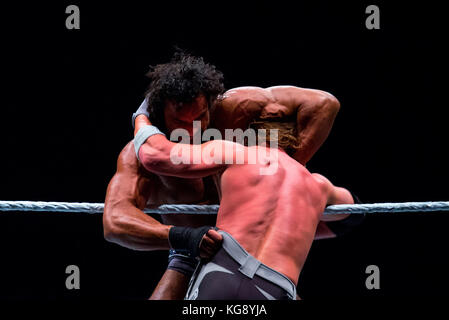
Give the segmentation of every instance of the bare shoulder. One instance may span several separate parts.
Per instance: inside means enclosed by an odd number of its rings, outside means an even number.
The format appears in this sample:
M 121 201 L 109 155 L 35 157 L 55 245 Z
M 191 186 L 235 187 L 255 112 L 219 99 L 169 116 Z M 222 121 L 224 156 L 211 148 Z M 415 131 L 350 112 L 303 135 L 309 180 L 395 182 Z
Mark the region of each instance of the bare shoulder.
M 126 145 L 122 150 L 119 155 L 117 163 L 117 172 L 123 172 L 134 173 L 146 176 L 152 176 L 152 174 L 144 170 L 140 164 L 136 156 L 133 142 L 132 140 L 126 144 Z
M 264 88 L 253 86 L 241 86 L 243 87 L 238 87 L 231 89 L 227 91 L 221 96 L 221 100 L 226 104 L 230 104 L 233 105 L 237 104 L 242 101 L 249 101 L 247 100 L 263 102 L 272 99 L 270 91 Z
M 334 96 L 328 92 L 322 90 L 316 89 L 307 88 L 299 87 L 291 85 L 281 85 L 277 86 L 273 86 L 266 89 L 270 91 L 270 92 L 274 99 L 279 103 L 286 105 L 293 103 L 293 105 L 299 105 L 306 101 L 311 100 L 315 101 L 320 100 L 337 100 Z
M 228 109 L 234 109 L 237 107 L 242 107 L 246 109 L 246 104 L 256 105 L 260 107 L 273 104 L 281 105 L 286 107 L 290 110 L 295 110 L 301 105 L 308 102 L 315 103 L 323 103 L 326 101 L 336 100 L 336 98 L 331 94 L 322 90 L 308 88 L 304 88 L 292 85 L 278 85 L 264 88 L 253 86 L 236 87 L 227 91 L 220 97 L 219 102 L 221 108 Z
M 274 102 L 281 103 L 287 101 L 295 100 L 301 97 L 318 96 L 333 96 L 328 93 L 321 90 L 299 87 L 291 85 L 278 85 L 265 88 L 254 86 L 243 86 L 230 89 L 220 96 L 221 101 L 225 101 L 229 103 L 245 100 L 261 101 L 273 103 Z
M 133 141 L 129 141 L 126 145 L 121 151 L 118 158 L 118 162 L 122 165 L 127 166 L 134 166 L 138 165 L 138 161 L 135 152 Z
M 258 117 L 263 109 L 272 99 L 268 91 L 259 87 L 247 86 L 234 88 L 227 91 L 217 99 L 211 110 L 212 125 L 220 130 L 224 130 L 226 128 L 248 128 L 249 122 Z
M 317 183 L 320 188 L 327 193 L 328 192 L 330 191 L 333 185 L 332 184 L 326 177 L 320 174 L 316 173 L 311 173 L 311 174 L 313 178 Z
M 237 95 L 254 94 L 262 94 L 266 89 L 260 87 L 254 86 L 240 86 L 242 87 L 238 87 L 227 90 L 222 96 L 226 98 L 235 95 L 239 96 Z
M 135 154 L 133 141 L 130 141 L 121 151 L 118 157 L 117 164 L 117 169 L 108 186 L 106 198 L 106 202 L 109 208 L 120 207 L 124 205 L 128 208 L 131 203 L 134 208 L 136 202 L 139 208 L 144 208 L 146 202 L 150 197 L 152 191 L 157 184 L 157 180 L 153 178 L 158 177 L 145 171 L 139 163 Z
M 291 95 L 295 96 L 302 95 L 308 95 L 330 97 L 334 97 L 331 93 L 318 89 L 307 88 L 290 85 L 278 85 L 265 88 L 254 86 L 245 86 L 233 88 L 228 90 L 223 94 L 221 95 L 221 99 L 233 98 L 248 97 L 263 97 L 273 99 Z
M 269 91 L 273 94 L 304 94 L 334 96 L 328 92 L 318 89 L 307 88 L 290 85 L 279 85 L 277 86 L 272 86 L 265 89 Z

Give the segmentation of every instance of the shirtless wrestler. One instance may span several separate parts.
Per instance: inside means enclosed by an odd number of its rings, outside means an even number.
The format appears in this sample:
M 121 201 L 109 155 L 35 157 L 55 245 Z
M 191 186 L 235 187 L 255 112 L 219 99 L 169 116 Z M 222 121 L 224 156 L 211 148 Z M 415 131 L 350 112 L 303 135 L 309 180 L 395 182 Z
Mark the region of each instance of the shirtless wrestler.
M 354 204 L 353 197 L 348 190 L 334 186 L 324 177 L 318 174 L 312 174 L 303 166 L 289 156 L 286 151 L 292 155 L 297 144 L 293 124 L 288 127 L 273 127 L 279 130 L 279 149 L 271 148 L 264 145 L 248 147 L 225 140 L 217 140 L 204 143 L 202 145 L 178 144 L 171 142 L 152 125 L 143 126 L 136 135 L 134 142 L 137 155 L 144 168 L 151 172 L 161 175 L 169 175 L 184 178 L 199 178 L 213 174 L 221 174 L 219 185 L 221 199 L 216 224 L 223 239 L 222 247 L 212 259 L 198 268 L 188 291 L 187 299 L 229 300 L 236 299 L 296 299 L 296 288 L 299 275 L 304 264 L 326 205 L 335 204 Z M 190 240 L 191 233 L 186 234 L 186 230 L 174 227 L 168 232 L 171 246 L 183 248 L 185 242 Z M 176 154 L 185 161 L 175 163 L 172 157 L 175 146 L 179 148 Z M 200 163 L 193 163 L 193 155 L 195 152 L 202 155 Z M 259 120 L 257 129 L 266 129 L 265 122 Z M 334 219 L 339 220 L 347 217 L 335 215 Z M 235 160 L 242 154 L 241 163 Z M 261 147 L 266 152 L 258 152 Z M 263 169 L 270 174 L 262 174 Z
M 223 133 L 225 128 L 234 129 L 238 128 L 245 129 L 250 122 L 259 117 L 296 117 L 298 131 L 299 145 L 293 157 L 304 165 L 309 160 L 326 139 L 340 106 L 337 100 L 331 95 L 323 91 L 287 86 L 280 86 L 267 88 L 249 87 L 236 88 L 219 95 L 223 91 L 222 76 L 214 67 L 203 62 L 201 58 L 183 55 L 175 57 L 171 62 L 156 67 L 150 74 L 152 80 L 145 100 L 133 119 L 137 126 L 148 124 L 148 108 L 152 122 L 168 134 L 176 128 L 192 129 L 192 121 L 199 120 L 203 129 L 209 126 L 217 128 Z M 110 241 L 135 250 L 151 250 L 168 249 L 168 225 L 197 227 L 207 225 L 215 225 L 215 216 L 178 215 L 162 216 L 163 225 L 141 211 L 147 206 L 155 207 L 168 203 L 174 204 L 178 203 L 197 204 L 218 203 L 215 187 L 211 179 L 205 178 L 193 178 L 187 179 L 155 174 L 147 171 L 139 164 L 135 155 L 132 141 L 120 153 L 117 164 L 117 171 L 109 184 L 106 196 L 103 219 L 105 238 Z M 185 295 L 188 283 L 197 261 L 179 254 L 171 254 L 168 268 L 150 299 L 182 299 Z M 336 235 L 326 224 L 320 222 L 315 238 L 328 238 Z

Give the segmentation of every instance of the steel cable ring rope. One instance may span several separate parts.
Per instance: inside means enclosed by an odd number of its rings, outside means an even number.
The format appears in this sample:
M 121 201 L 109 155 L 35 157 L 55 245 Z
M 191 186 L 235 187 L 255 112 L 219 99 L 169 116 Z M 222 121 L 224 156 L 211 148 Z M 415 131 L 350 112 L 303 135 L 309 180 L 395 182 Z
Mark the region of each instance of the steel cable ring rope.
M 449 201 L 431 201 L 427 202 L 410 202 L 388 203 L 356 204 L 345 204 L 328 206 L 324 212 L 325 215 L 332 214 L 366 214 L 389 213 L 437 212 L 449 212 Z M 0 211 L 51 212 L 59 212 L 88 213 L 92 214 L 103 213 L 104 207 L 104 203 L 70 202 L 54 202 L 32 201 L 0 201 Z M 204 215 L 217 214 L 220 205 L 198 205 L 176 204 L 168 204 L 153 208 L 145 208 L 144 212 L 150 214 L 195 214 Z

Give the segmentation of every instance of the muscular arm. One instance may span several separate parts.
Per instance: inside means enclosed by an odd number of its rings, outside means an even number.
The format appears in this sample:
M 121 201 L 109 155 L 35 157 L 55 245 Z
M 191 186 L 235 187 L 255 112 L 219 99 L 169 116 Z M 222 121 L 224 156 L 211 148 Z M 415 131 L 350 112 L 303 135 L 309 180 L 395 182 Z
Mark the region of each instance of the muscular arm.
M 299 148 L 293 157 L 304 166 L 308 162 L 324 142 L 328 136 L 340 107 L 339 101 L 331 94 L 321 90 L 309 89 L 292 86 L 276 86 L 268 88 L 250 87 L 241 87 L 228 90 L 224 95 L 224 99 L 218 102 L 215 106 L 212 113 L 212 124 L 223 133 L 226 128 L 232 129 L 239 128 L 245 131 L 252 121 L 258 119 L 281 119 L 296 117 L 299 142 Z
M 131 142 L 121 151 L 117 164 L 117 172 L 111 180 L 108 187 L 106 197 L 103 217 L 104 235 L 107 240 L 135 250 L 154 250 L 169 249 L 168 234 L 171 226 L 164 225 L 146 214 L 142 211 L 145 206 L 151 190 L 151 183 L 150 178 L 142 173 L 135 155 L 133 144 Z
M 174 143 L 168 140 L 163 135 L 157 134 L 149 137 L 139 150 L 139 158 L 141 163 L 146 170 L 161 175 L 174 176 L 184 178 L 199 178 L 208 176 L 219 172 L 226 168 L 228 164 L 235 163 L 239 154 L 244 157 L 246 148 L 239 144 L 223 140 L 216 140 L 207 142 L 200 145 L 194 145 L 178 143 Z
M 327 205 L 348 204 L 354 204 L 354 200 L 351 194 L 347 189 L 335 186 L 325 177 L 317 173 L 313 173 L 312 175 L 322 188 L 325 193 L 326 193 L 327 197 Z M 335 221 L 342 220 L 351 215 L 349 214 L 335 214 L 333 215 L 323 215 L 320 221 Z
M 345 233 L 351 229 L 356 225 L 360 224 L 361 218 L 359 215 L 354 217 L 350 214 L 337 214 L 335 215 L 323 215 L 316 231 L 315 240 L 322 239 L 337 237 L 335 232 L 343 231 Z M 326 178 L 323 176 L 315 173 L 312 174 L 317 181 L 323 188 L 327 195 L 327 205 L 346 204 L 354 204 L 354 200 L 351 193 L 347 189 L 335 186 Z M 356 220 L 356 223 L 350 222 L 352 223 L 346 224 L 351 220 Z M 336 225 L 340 224 L 340 226 L 335 229 Z
M 324 142 L 328 136 L 336 116 L 340 108 L 340 103 L 334 96 L 326 92 L 319 90 L 307 89 L 291 86 L 277 86 L 268 88 L 276 101 L 286 108 L 280 110 L 275 104 L 273 109 L 264 110 L 264 117 L 277 116 L 288 116 L 296 111 L 296 115 L 299 144 L 299 148 L 293 156 L 297 161 L 304 165 L 308 162 Z M 325 221 L 320 221 L 315 236 L 315 240 L 330 238 L 335 237 L 335 234 L 330 230 Z M 345 216 L 333 217 L 335 219 L 341 219 Z
M 329 186 L 330 190 L 328 200 L 328 205 L 347 204 L 355 204 L 351 194 L 347 189 L 331 185 Z M 342 220 L 350 216 L 350 214 L 337 214 L 333 215 L 323 215 L 321 221 L 327 222 L 338 221 Z
M 336 116 L 340 108 L 340 103 L 334 96 L 326 92 L 320 90 L 308 89 L 291 86 L 278 86 L 267 88 L 273 96 L 276 102 L 286 107 L 283 111 L 276 108 L 265 110 L 262 114 L 264 117 L 289 115 L 294 111 L 296 111 L 297 128 L 299 141 L 299 148 L 293 157 L 299 162 L 304 165 L 308 162 L 324 142 L 329 134 Z

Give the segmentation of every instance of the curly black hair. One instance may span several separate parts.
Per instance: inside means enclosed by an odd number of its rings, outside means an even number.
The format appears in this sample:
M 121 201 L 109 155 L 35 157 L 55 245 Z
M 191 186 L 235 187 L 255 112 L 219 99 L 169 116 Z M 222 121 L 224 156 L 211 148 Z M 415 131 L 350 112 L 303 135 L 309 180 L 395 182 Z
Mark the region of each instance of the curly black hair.
M 209 103 L 209 108 L 218 95 L 224 92 L 223 78 L 223 74 L 212 65 L 204 62 L 203 57 L 196 57 L 183 52 L 178 51 L 174 55 L 170 62 L 165 64 L 161 64 L 151 67 L 151 71 L 146 75 L 152 80 L 146 92 L 146 98 L 148 102 L 148 111 L 150 115 L 150 121 L 162 131 L 167 133 L 165 124 L 164 111 L 166 100 L 170 99 L 180 103 L 191 103 L 198 95 L 203 94 Z

